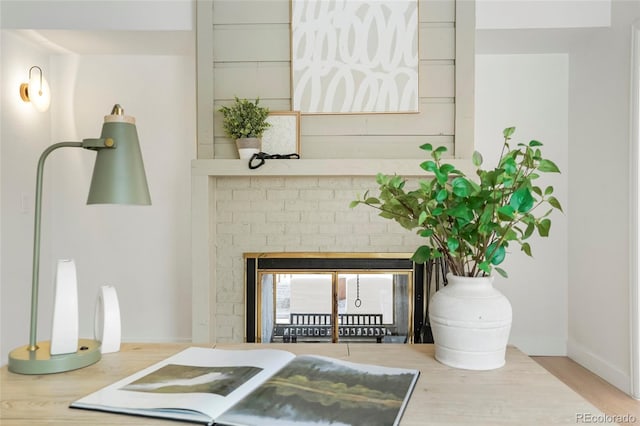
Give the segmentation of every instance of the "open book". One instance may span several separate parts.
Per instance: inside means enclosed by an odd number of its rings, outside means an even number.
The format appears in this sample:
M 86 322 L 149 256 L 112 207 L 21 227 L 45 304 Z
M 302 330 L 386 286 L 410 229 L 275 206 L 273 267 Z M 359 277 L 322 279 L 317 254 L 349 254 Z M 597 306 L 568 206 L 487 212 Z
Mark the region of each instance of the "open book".
M 307 355 L 297 356 L 287 351 L 268 349 L 244 350 L 224 350 L 192 347 L 72 403 L 70 407 L 232 426 L 261 425 L 397 425 L 401 417 L 419 375 L 419 371 L 353 363 L 325 357 Z

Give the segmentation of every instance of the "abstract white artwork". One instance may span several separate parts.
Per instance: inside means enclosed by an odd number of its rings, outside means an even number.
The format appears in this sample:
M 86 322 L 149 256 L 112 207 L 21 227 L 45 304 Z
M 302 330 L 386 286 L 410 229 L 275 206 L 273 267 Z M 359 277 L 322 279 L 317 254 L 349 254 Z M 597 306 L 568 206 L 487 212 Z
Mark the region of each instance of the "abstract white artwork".
M 418 112 L 418 8 L 416 0 L 292 0 L 292 75 L 293 109 L 306 113 Z

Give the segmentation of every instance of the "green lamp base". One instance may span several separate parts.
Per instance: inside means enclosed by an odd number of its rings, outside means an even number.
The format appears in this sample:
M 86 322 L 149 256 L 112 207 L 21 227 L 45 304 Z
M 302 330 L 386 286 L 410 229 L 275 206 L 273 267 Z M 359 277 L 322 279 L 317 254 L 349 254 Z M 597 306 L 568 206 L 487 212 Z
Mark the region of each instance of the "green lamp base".
M 9 357 L 8 369 L 12 372 L 22 374 L 46 374 L 64 372 L 82 368 L 95 363 L 101 359 L 101 349 L 100 342 L 88 339 L 79 339 L 77 352 L 73 353 L 54 355 L 50 355 L 50 342 L 37 342 L 37 350 L 29 350 L 29 346 L 24 346 L 16 349 L 10 352 Z

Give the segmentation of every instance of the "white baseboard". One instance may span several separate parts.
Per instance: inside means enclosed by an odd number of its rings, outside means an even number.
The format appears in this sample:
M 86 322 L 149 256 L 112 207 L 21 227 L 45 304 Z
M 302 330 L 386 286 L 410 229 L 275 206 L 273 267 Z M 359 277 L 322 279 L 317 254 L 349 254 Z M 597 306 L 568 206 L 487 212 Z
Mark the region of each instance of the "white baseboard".
M 595 354 L 583 346 L 573 340 L 569 339 L 567 346 L 567 356 L 576 362 L 602 378 L 628 395 L 631 391 L 631 380 L 630 373 L 623 371 Z

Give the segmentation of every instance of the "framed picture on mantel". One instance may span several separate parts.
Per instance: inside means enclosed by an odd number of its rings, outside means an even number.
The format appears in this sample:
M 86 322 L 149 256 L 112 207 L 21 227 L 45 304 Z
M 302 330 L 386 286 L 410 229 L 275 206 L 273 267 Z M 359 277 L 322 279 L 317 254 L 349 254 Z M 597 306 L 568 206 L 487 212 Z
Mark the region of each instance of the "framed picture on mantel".
M 418 50 L 418 0 L 292 0 L 291 47 L 292 108 L 306 114 L 417 112 L 419 103 L 418 82 L 419 57 Z
M 284 155 L 296 153 L 300 154 L 300 111 L 271 111 L 266 121 L 272 125 L 263 133 L 262 140 L 262 151 L 268 154 L 279 154 Z

